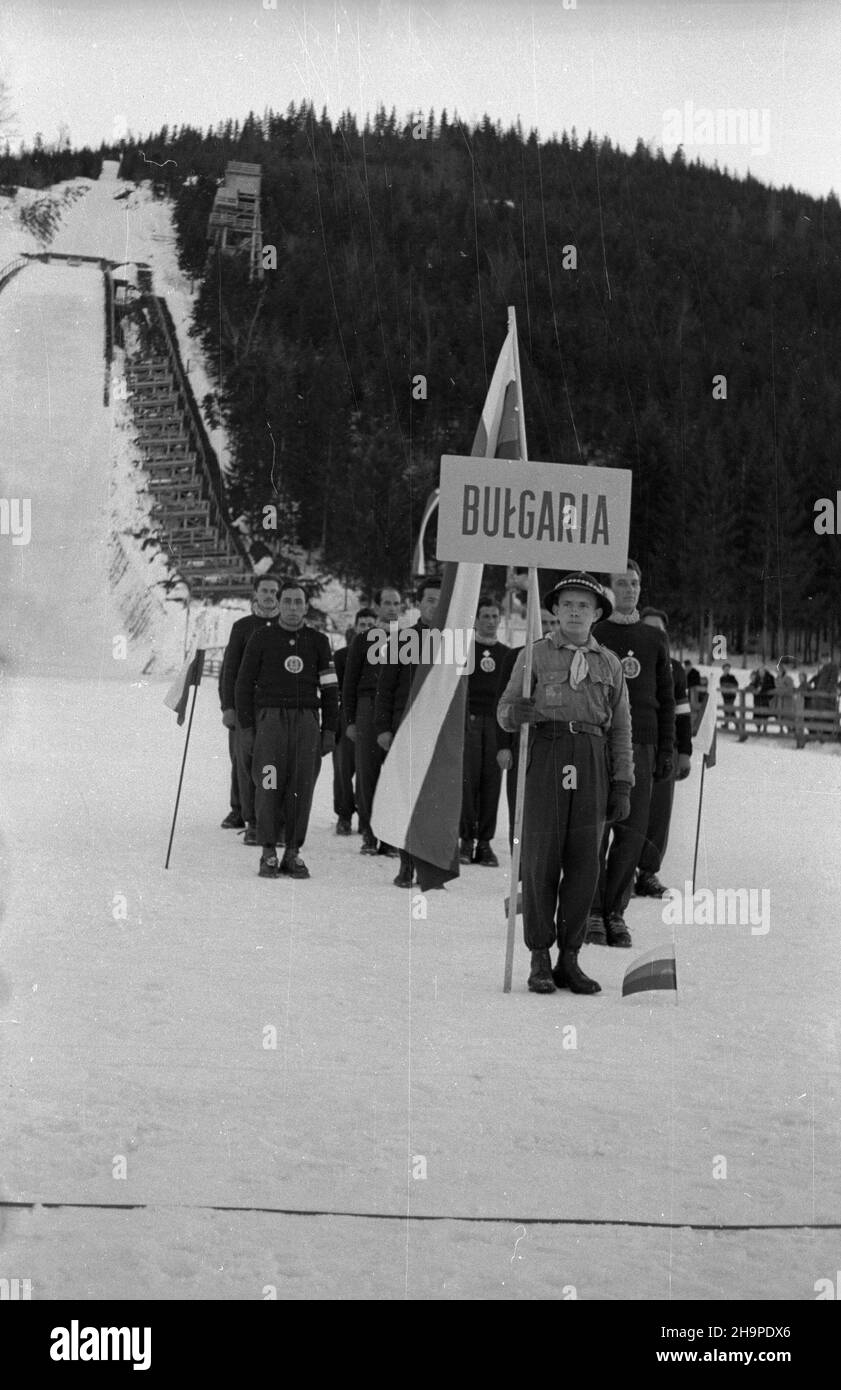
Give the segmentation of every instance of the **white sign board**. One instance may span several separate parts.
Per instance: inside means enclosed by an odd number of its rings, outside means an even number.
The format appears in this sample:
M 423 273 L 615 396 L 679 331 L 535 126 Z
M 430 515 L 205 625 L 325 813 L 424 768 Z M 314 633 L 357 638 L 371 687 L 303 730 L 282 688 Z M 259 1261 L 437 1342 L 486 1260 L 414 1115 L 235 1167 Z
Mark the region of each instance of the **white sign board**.
M 436 557 L 441 560 L 566 570 L 585 570 L 605 573 L 625 571 L 628 555 L 632 473 L 628 470 L 468 456 L 442 456 Z

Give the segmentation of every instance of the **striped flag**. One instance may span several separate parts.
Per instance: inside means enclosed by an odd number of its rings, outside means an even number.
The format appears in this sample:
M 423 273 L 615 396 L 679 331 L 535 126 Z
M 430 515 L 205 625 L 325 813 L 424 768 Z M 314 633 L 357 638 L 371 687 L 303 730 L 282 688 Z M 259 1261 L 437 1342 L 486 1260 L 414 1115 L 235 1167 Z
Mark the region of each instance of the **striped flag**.
M 466 684 L 463 667 L 443 662 L 439 664 L 421 664 L 414 673 L 406 711 L 392 743 L 377 784 L 371 818 L 374 835 L 408 852 L 414 858 L 421 891 L 459 876 L 458 835 L 461 806 Z M 509 320 L 509 330 L 495 368 L 471 451 L 473 456 L 517 459 L 525 457 L 519 419 L 514 324 Z M 436 622 L 438 629 L 473 631 L 484 566 L 479 563 L 445 563 Z
M 716 693 L 710 689 L 707 696 L 700 723 L 696 733 L 693 738 L 693 750 L 704 754 L 705 764 L 708 769 L 716 766 L 717 721 L 717 700 Z
M 661 945 L 646 952 L 635 960 L 626 970 L 623 981 L 622 992 L 623 997 L 639 992 L 651 990 L 677 990 L 675 953 L 674 945 Z
M 164 704 L 177 713 L 177 725 L 182 726 L 185 719 L 190 687 L 199 685 L 202 677 L 205 651 L 199 647 L 191 659 L 187 660 L 164 698 Z

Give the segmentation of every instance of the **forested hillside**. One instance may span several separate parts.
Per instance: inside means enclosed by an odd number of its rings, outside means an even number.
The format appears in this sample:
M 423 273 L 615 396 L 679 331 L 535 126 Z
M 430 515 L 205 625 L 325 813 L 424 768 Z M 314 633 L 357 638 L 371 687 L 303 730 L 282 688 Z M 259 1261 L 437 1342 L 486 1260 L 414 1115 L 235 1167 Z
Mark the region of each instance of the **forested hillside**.
M 218 375 L 218 399 L 205 405 L 222 413 L 235 442 L 231 503 L 259 528 L 263 505 L 282 499 L 282 538 L 321 550 L 324 564 L 354 583 L 405 582 L 423 502 L 436 481 L 441 452 L 467 452 L 506 325 L 506 304 L 518 309 L 530 457 L 534 459 L 601 462 L 634 470 L 631 552 L 644 567 L 646 600 L 664 604 L 687 633 L 698 633 L 704 615 L 737 646 L 752 638 L 773 650 L 840 635 L 841 538 L 814 534 L 814 502 L 841 489 L 841 208 L 834 194 L 822 201 L 686 162 L 681 149 L 669 160 L 639 143 L 633 155 L 572 131 L 549 141 L 489 121 L 469 130 L 444 114 L 400 121 L 382 111 L 361 131 L 350 114 L 335 125 L 306 105 L 208 131 L 165 129 L 122 147 L 124 178 L 155 177 L 174 198 L 182 266 L 200 281 L 195 328 Z M 207 219 L 217 183 L 231 157 L 262 165 L 263 243 L 276 248 L 278 266 L 250 284 L 245 264 L 207 256 Z

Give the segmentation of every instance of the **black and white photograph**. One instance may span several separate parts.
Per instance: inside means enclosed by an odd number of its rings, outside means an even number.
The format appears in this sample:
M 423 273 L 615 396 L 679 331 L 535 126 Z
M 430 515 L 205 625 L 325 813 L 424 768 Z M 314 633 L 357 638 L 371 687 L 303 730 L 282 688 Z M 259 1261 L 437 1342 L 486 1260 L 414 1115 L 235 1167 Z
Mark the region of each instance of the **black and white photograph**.
M 670 1361 L 799 1362 L 788 1306 L 841 1299 L 841 202 L 841 4 L 819 0 L 4 0 L 0 29 L 0 1302 L 64 1304 L 41 1359 L 154 1366 L 148 1306 L 278 1302 L 553 1302 L 639 1304 L 647 1332 L 622 1331 L 642 1368 Z M 602 1327 L 569 1308 L 562 1337 L 593 1355 Z

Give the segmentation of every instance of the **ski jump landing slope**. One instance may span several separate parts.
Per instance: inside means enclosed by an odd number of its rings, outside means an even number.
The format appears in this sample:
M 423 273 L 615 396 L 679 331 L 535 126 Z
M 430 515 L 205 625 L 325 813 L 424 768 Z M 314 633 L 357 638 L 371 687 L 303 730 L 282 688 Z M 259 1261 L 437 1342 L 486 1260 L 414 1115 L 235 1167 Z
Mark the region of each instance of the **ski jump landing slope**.
M 113 657 L 113 638 L 123 630 L 108 585 L 109 496 L 111 411 L 103 405 L 104 285 L 98 266 L 31 263 L 0 292 L 0 497 L 30 502 L 31 535 L 27 544 L 13 543 L 11 536 L 0 536 L 0 576 L 4 597 L 0 619 L 0 655 L 18 674 L 123 675 Z M 49 250 L 119 260 L 132 254 L 125 206 L 115 201 L 117 164 L 107 162 L 102 176 L 68 212 Z
M 17 674 L 115 675 L 112 641 L 122 627 L 112 607 L 108 577 L 109 492 L 111 411 L 103 405 L 104 286 L 101 271 L 94 265 L 72 267 L 31 263 L 0 294 L 0 496 L 30 502 L 32 532 L 27 544 L 16 544 L 11 536 L 0 537 L 0 575 L 4 596 L 0 619 L 0 653 Z

